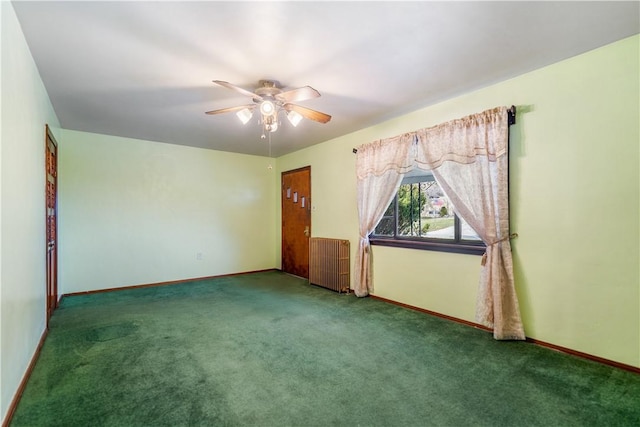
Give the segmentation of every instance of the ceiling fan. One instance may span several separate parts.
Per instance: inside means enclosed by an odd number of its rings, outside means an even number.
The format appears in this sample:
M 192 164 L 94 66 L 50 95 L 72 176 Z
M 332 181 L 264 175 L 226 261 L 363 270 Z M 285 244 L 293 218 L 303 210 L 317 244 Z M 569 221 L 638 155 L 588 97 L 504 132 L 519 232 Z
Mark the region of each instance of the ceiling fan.
M 293 103 L 322 96 L 317 90 L 309 86 L 283 91 L 278 81 L 272 80 L 259 80 L 259 88 L 252 92 L 224 81 L 212 80 L 217 84 L 235 91 L 252 98 L 254 104 L 249 104 L 209 111 L 204 114 L 212 115 L 230 112 L 235 112 L 244 125 L 251 119 L 254 109 L 258 108 L 262 118 L 261 122 L 263 126 L 263 139 L 266 132 L 275 132 L 278 128 L 278 115 L 280 111 L 284 111 L 289 121 L 296 127 L 303 117 L 320 123 L 326 123 L 331 119 L 330 115 L 301 106 Z

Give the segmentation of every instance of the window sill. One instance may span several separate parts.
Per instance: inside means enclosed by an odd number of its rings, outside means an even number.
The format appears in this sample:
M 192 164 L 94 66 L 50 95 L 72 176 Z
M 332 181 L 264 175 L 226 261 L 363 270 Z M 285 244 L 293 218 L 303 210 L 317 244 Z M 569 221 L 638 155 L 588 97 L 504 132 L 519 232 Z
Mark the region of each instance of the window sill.
M 455 253 L 475 255 L 483 255 L 487 247 L 482 243 L 479 244 L 467 243 L 439 242 L 430 240 L 426 241 L 422 240 L 420 241 L 405 239 L 398 239 L 374 237 L 369 238 L 371 245 L 406 248 L 410 249 L 427 250 L 434 251 Z

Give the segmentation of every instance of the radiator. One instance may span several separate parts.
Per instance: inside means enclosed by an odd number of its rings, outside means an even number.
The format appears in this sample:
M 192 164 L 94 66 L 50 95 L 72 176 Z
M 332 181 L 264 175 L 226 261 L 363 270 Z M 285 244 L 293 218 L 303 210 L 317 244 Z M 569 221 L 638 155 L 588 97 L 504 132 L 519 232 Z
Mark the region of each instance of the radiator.
M 324 287 L 339 292 L 349 292 L 350 280 L 350 244 L 349 240 L 313 237 L 310 240 L 309 275 L 309 283 Z

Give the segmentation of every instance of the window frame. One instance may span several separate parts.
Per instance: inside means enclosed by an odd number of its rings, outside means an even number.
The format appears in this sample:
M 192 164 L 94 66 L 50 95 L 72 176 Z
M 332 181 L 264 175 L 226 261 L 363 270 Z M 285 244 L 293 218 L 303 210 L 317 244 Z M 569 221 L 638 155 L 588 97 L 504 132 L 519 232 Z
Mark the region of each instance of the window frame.
M 369 240 L 371 245 L 394 247 L 455 253 L 475 255 L 483 255 L 487 247 L 482 240 L 477 241 L 473 240 L 463 240 L 461 234 L 461 222 L 459 217 L 454 211 L 454 239 L 449 239 L 406 236 L 398 236 L 398 193 L 397 191 L 391 203 L 395 204 L 393 217 L 395 226 L 394 229 L 394 236 L 375 235 L 375 229 L 369 236 Z M 431 173 L 427 171 L 418 171 L 408 174 L 402 181 L 401 185 L 405 185 L 433 180 L 436 181 Z

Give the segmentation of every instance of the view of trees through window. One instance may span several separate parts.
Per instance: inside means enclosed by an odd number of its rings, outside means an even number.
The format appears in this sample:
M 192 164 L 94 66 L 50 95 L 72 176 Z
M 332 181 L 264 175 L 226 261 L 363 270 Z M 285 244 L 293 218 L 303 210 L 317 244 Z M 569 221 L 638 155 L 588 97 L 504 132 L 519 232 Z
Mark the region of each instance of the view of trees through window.
M 481 240 L 475 231 L 463 220 L 456 221 L 455 208 L 431 175 L 418 182 L 402 183 L 394 199 L 390 204 L 381 220 L 375 229 L 373 234 L 378 236 L 401 237 L 417 237 L 438 239 L 479 241 Z M 458 229 L 456 238 L 456 227 Z

